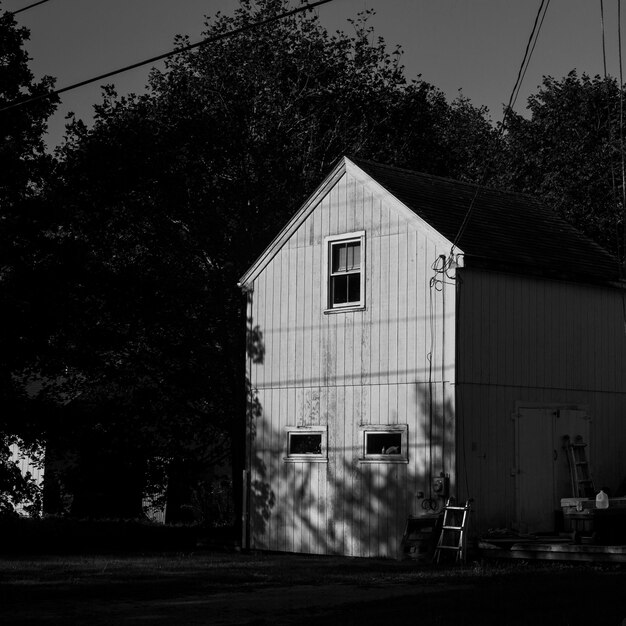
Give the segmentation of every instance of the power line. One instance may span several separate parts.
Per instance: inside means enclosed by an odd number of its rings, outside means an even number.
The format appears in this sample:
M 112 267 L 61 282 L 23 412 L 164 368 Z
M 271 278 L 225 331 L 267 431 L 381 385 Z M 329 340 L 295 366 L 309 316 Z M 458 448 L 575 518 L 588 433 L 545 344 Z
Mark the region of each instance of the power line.
M 622 219 L 623 223 L 622 228 L 623 247 L 622 262 L 619 267 L 624 270 L 622 263 L 626 265 L 626 171 L 624 149 L 624 97 L 622 50 L 621 23 L 621 0 L 617 0 L 618 28 L 618 45 L 619 69 L 619 139 L 621 162 L 622 190 Z
M 624 149 L 624 98 L 622 51 L 621 22 L 621 0 L 617 0 L 618 18 L 618 44 L 619 66 L 619 105 L 620 109 L 619 124 L 620 147 L 621 163 L 622 187 L 622 191 L 623 251 L 623 257 L 622 261 L 626 264 L 626 167 Z
M 519 86 L 521 84 L 523 71 L 526 64 L 531 46 L 537 27 L 540 15 L 544 6 L 545 0 L 542 0 L 536 16 L 530 36 L 527 42 L 522 61 L 520 65 L 516 79 L 505 111 L 505 115 L 512 106 L 513 101 Z
M 516 101 L 523 80 L 533 54 L 542 25 L 551 0 L 541 0 L 535 19 L 525 50 L 523 57 L 503 118 L 500 128 L 499 135 L 502 135 L 506 126 L 507 119 Z M 482 178 L 478 184 L 468 209 L 458 231 L 453 243 L 450 256 L 448 263 L 452 261 L 452 254 L 464 232 L 467 226 L 477 198 L 481 188 L 484 184 L 487 173 L 487 166 L 485 165 Z
M 538 26 L 536 31 L 530 52 L 527 58 L 526 63 L 517 86 L 513 100 L 509 107 L 510 109 L 514 108 L 524 79 L 537 43 L 539 36 L 548 8 L 550 4 L 550 0 L 548 0 L 546 4 Z M 538 14 L 541 13 L 541 7 Z
M 31 97 L 23 100 L 15 101 L 1 108 L 0 112 L 2 112 L 37 101 L 50 98 L 54 96 L 110 77 L 169 57 L 178 54 L 242 33 L 255 28 L 264 26 L 304 11 L 312 10 L 316 7 L 334 1 L 332 0 L 320 0 L 275 16 L 234 29 L 170 51 L 123 67 L 50 92 Z
M 17 10 L 8 12 L 9 14 L 14 16 L 20 13 L 28 10 L 37 6 L 45 3 L 49 1 L 50 0 L 41 0 L 32 4 Z
M 611 98 L 609 80 L 607 68 L 606 42 L 604 12 L 604 5 L 603 0 L 600 0 L 600 19 L 601 23 L 603 71 L 604 86 L 606 95 L 606 107 L 608 140 L 608 148 L 609 166 L 611 178 L 611 183 L 612 199 L 616 209 L 619 205 L 617 195 L 617 189 L 615 172 L 613 154 L 613 126 L 611 120 Z M 617 251 L 620 276 L 623 276 L 623 266 L 619 259 L 619 240 L 617 242 Z M 622 90 L 621 77 L 620 78 L 620 95 Z M 620 50 L 620 71 L 621 69 L 621 48 Z M 617 232 L 615 236 L 619 239 L 619 235 Z M 621 108 L 621 97 L 620 99 L 620 110 Z M 620 123 L 621 121 L 621 110 L 620 112 Z
M 622 258 L 620 258 L 620 249 L 619 232 L 615 232 L 617 239 L 616 245 L 617 261 L 620 279 L 624 280 L 626 260 L 626 181 L 623 136 L 623 76 L 621 30 L 621 0 L 617 0 L 618 28 L 619 81 L 619 144 L 621 159 L 622 189 L 622 208 L 621 208 L 623 224 Z M 600 9 L 602 40 L 602 49 L 604 80 L 606 95 L 607 115 L 609 164 L 611 177 L 613 202 L 617 209 L 619 206 L 617 195 L 616 184 L 612 151 L 613 151 L 613 139 L 611 119 L 611 106 L 607 67 L 605 35 L 604 8 L 602 0 L 600 0 Z M 624 331 L 626 335 L 626 291 L 621 289 L 622 318 Z
M 608 76 L 607 69 L 606 48 L 605 39 L 604 9 L 603 0 L 600 0 L 600 11 L 602 42 L 603 71 L 604 76 L 605 80 Z

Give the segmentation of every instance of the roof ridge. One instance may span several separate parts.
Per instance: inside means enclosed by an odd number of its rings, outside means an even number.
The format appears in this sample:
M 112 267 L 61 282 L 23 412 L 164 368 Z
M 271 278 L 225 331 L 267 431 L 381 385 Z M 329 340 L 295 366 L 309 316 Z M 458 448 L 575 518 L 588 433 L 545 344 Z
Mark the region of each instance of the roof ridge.
M 523 193 L 507 191 L 412 170 L 356 157 L 345 156 L 338 160 L 331 171 L 241 279 L 242 284 L 253 280 L 301 224 L 307 215 L 316 208 L 318 201 L 349 171 L 348 162 L 354 162 L 354 168 L 362 171 L 364 186 L 370 180 L 382 189 L 449 241 L 453 241 L 470 205 L 469 200 L 478 189 L 472 217 L 459 242 L 460 250 L 469 257 L 485 259 L 489 264 L 481 266 L 491 269 L 566 280 L 577 280 L 592 284 L 616 285 L 621 279 L 615 257 L 587 235 L 575 227 L 540 198 Z
M 412 170 L 367 159 L 347 157 L 388 191 L 445 236 L 454 238 L 470 206 L 474 207 L 470 227 L 464 232 L 458 244 L 467 255 L 515 259 L 523 265 L 572 265 L 570 273 L 593 274 L 597 280 L 601 274 L 618 276 L 618 268 L 613 255 L 540 198 L 526 193 L 508 191 Z M 566 260 L 557 250 L 561 247 L 578 258 Z M 469 203 L 470 196 L 475 196 L 476 202 Z
M 403 172 L 410 175 L 442 181 L 459 186 L 488 191 L 500 194 L 505 194 L 524 198 L 545 206 L 543 202 L 538 198 L 528 193 L 503 189 L 478 183 L 458 180 L 450 177 L 427 173 L 404 167 L 397 166 L 359 157 L 348 156 L 349 159 L 358 165 L 359 162 L 395 171 Z M 553 211 L 554 215 L 558 215 Z
M 541 210 L 546 217 L 554 219 L 559 226 L 563 226 L 576 235 L 584 239 L 599 250 L 613 257 L 613 255 L 584 232 L 579 229 L 554 210 L 554 208 L 545 203 L 542 199 L 528 193 L 515 191 L 503 190 L 497 188 L 470 182 L 457 180 L 452 178 L 418 171 L 403 167 L 397 166 L 359 157 L 347 157 L 358 165 L 359 162 L 394 171 L 403 172 L 407 174 L 436 181 L 442 181 L 453 185 L 488 191 L 497 194 L 504 194 L 531 202 L 541 209 Z

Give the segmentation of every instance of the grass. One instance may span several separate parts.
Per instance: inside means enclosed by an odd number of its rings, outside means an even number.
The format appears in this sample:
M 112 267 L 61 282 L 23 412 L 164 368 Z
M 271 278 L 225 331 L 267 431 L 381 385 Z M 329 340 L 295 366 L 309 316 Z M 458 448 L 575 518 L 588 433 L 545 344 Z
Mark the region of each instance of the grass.
M 192 553 L 34 557 L 0 559 L 0 623 L 7 624 L 142 624 L 311 624 L 322 619 L 329 623 L 375 624 L 410 619 L 417 611 L 429 616 L 428 624 L 541 624 L 619 624 L 626 615 L 626 570 L 616 566 L 571 565 L 551 563 L 477 563 L 464 567 L 431 568 L 406 561 L 289 555 L 200 552 Z

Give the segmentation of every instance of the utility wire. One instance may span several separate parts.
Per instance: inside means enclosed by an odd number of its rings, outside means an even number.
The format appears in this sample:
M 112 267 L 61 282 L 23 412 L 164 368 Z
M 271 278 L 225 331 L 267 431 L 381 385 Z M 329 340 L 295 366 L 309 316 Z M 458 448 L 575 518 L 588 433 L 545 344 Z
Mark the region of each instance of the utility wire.
M 252 29 L 264 26 L 302 12 L 333 1 L 334 0 L 319 0 L 314 2 L 272 17 L 240 27 L 170 51 L 150 58 L 73 84 L 59 89 L 22 100 L 15 101 L 1 108 L 0 113 L 12 109 L 37 101 L 50 98 L 54 96 L 110 77 L 169 57 L 178 54 L 212 43 L 216 42 Z
M 551 0 L 541 0 L 535 19 L 524 53 L 523 57 L 503 118 L 498 135 L 499 139 L 504 133 L 508 117 L 514 106 L 533 53 Z M 431 267 L 436 274 L 431 280 L 431 300 L 432 298 L 432 287 L 438 283 L 437 274 L 443 275 L 441 282 L 443 287 L 446 277 L 451 278 L 448 273 L 454 264 L 454 251 L 467 226 L 479 193 L 486 179 L 487 173 L 487 166 L 485 163 L 480 182 L 476 186 L 475 191 L 467 211 L 456 235 L 451 248 L 449 256 L 440 263 L 436 260 Z M 465 486 L 468 499 L 470 497 L 469 483 L 467 476 L 467 458 L 464 454 L 463 461 L 465 468 Z M 461 432 L 464 440 L 466 435 L 464 426 Z M 432 408 L 430 408 L 430 420 L 432 423 Z M 432 346 L 428 359 L 432 359 Z M 432 466 L 430 470 L 432 484 Z M 432 502 L 432 496 L 427 502 Z
M 541 0 L 535 19 L 525 50 L 523 57 L 502 121 L 499 132 L 499 137 L 503 136 L 507 120 L 514 105 L 537 42 L 540 31 L 551 0 Z M 477 198 L 487 176 L 487 166 L 485 165 L 482 177 L 476 188 L 468 209 L 461 224 L 453 242 L 449 260 L 450 263 L 452 259 L 452 254 L 464 232 L 467 226 Z
M 527 42 L 522 61 L 520 65 L 514 86 L 511 93 L 505 114 L 513 106 L 519 92 L 519 89 L 527 68 L 531 53 L 531 46 L 534 51 L 533 39 L 536 41 L 535 37 L 538 27 L 540 16 L 544 8 L 545 0 L 542 0 L 536 15 L 531 34 Z M 543 23 L 543 18 L 540 22 Z
M 621 28 L 621 0 L 617 0 L 618 24 L 619 84 L 619 143 L 621 159 L 622 191 L 622 219 L 623 223 L 622 259 L 619 258 L 619 233 L 616 233 L 618 239 L 617 244 L 617 259 L 620 278 L 623 280 L 626 272 L 626 174 L 624 150 L 623 131 L 624 124 L 623 119 L 623 74 Z M 612 136 L 610 114 L 610 97 L 607 74 L 604 17 L 603 0 L 600 4 L 601 16 L 603 61 L 604 77 L 607 94 L 607 120 L 609 136 L 609 152 L 611 156 L 610 165 L 612 184 L 613 203 L 618 206 L 612 154 Z M 621 289 L 622 318 L 624 331 L 626 335 L 626 291 Z
M 606 53 L 605 34 L 604 15 L 604 11 L 603 0 L 600 0 L 600 11 L 601 23 L 602 45 L 603 67 L 604 77 L 606 80 L 607 76 L 607 68 Z
M 616 209 L 619 205 L 618 201 L 616 180 L 613 156 L 613 126 L 611 122 L 611 105 L 610 88 L 608 78 L 606 46 L 606 40 L 604 14 L 604 5 L 603 0 L 600 0 L 601 39 L 602 43 L 603 73 L 604 84 L 606 95 L 606 107 L 608 140 L 608 145 L 609 167 L 611 178 L 611 184 L 612 200 Z M 616 231 L 618 264 L 620 277 L 623 277 L 623 266 L 619 258 L 619 250 L 620 244 L 618 231 Z M 620 78 L 620 95 L 622 90 Z M 621 52 L 620 54 L 620 67 L 621 65 Z
M 622 261 L 624 265 L 620 264 L 621 270 L 624 271 L 626 263 L 626 179 L 624 155 L 624 113 L 623 80 L 622 48 L 621 29 L 621 0 L 617 0 L 618 28 L 618 46 L 619 68 L 619 141 L 621 161 L 622 189 L 622 208 L 623 230 L 623 256 Z M 603 32 L 603 54 L 604 52 L 604 30 Z M 618 246 L 618 255 L 619 253 L 619 244 Z
M 537 29 L 535 34 L 533 43 L 526 61 L 526 63 L 520 79 L 518 83 L 516 92 L 512 102 L 509 107 L 510 109 L 514 109 L 517 99 L 529 65 L 531 59 L 541 31 L 543 24 L 550 2 L 550 0 L 548 0 L 546 4 Z M 538 16 L 541 12 L 541 7 L 538 13 Z
M 49 1 L 50 0 L 41 0 L 32 4 L 17 10 L 13 11 L 8 11 L 7 13 L 14 16 L 20 13 L 28 10 L 37 6 L 45 3 Z

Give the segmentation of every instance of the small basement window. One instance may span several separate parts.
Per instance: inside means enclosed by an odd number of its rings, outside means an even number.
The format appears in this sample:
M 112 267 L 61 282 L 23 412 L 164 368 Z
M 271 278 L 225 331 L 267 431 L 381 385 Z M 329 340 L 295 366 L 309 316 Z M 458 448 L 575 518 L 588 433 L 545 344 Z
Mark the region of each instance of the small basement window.
M 326 427 L 291 427 L 287 429 L 287 455 L 284 460 L 287 461 L 327 461 Z
M 322 437 L 321 433 L 314 434 L 294 433 L 289 433 L 289 454 L 316 454 L 318 455 L 322 453 Z
M 397 462 L 404 463 L 408 462 L 408 429 L 407 425 L 396 425 L 392 426 L 384 425 L 369 425 L 361 427 L 362 450 L 362 454 L 360 458 L 361 462 Z
M 401 454 L 402 448 L 402 434 L 399 432 L 366 432 L 366 439 L 365 443 L 366 451 L 366 455 L 377 454 Z
M 359 232 L 326 238 L 327 252 L 327 310 L 344 310 L 350 308 L 362 308 L 364 304 L 364 247 L 365 241 L 364 232 Z

